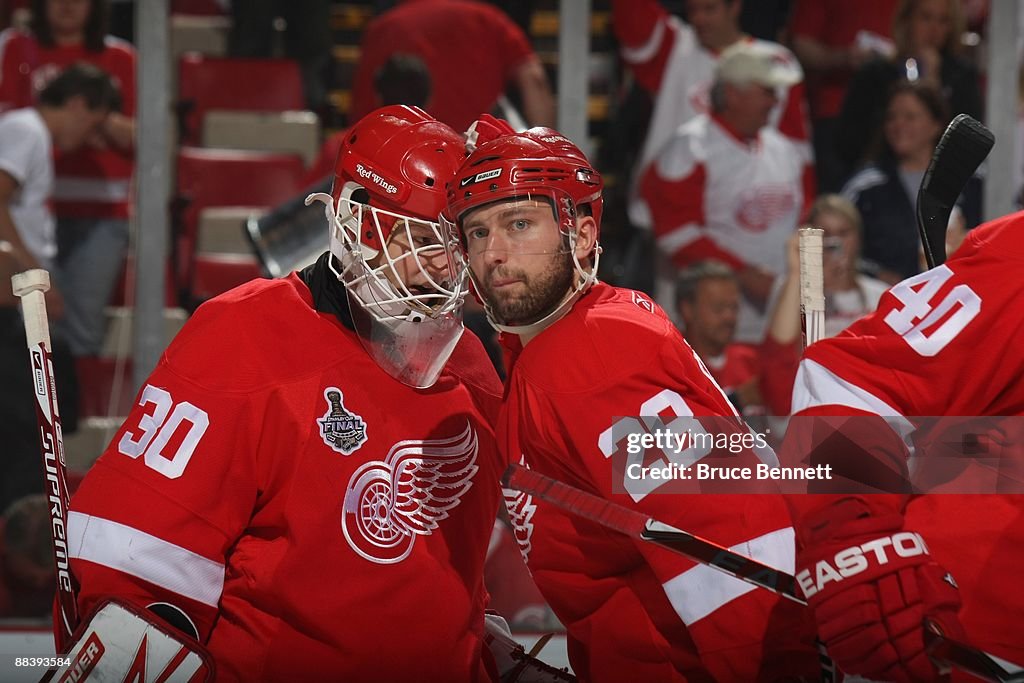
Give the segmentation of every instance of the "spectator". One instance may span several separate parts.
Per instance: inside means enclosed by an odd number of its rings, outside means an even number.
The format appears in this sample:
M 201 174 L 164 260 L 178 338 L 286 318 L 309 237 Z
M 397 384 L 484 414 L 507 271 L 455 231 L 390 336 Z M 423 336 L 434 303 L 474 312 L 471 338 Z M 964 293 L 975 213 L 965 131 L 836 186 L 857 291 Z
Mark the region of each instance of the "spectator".
M 54 186 L 53 147 L 62 152 L 72 152 L 80 148 L 104 126 L 107 117 L 119 97 L 107 73 L 89 64 L 76 64 L 67 69 L 47 85 L 40 95 L 38 106 L 13 110 L 0 117 L 0 238 L 10 243 L 16 258 L 26 269 L 40 267 L 52 270 L 57 250 L 53 216 L 48 205 Z M 63 299 L 56 287 L 46 294 L 51 317 L 60 318 L 63 308 Z
M 379 68 L 396 52 L 415 55 L 422 59 L 430 73 L 433 93 L 426 110 L 457 130 L 465 130 L 481 112 L 490 111 L 509 85 L 518 90 L 526 120 L 532 125 L 554 125 L 555 103 L 544 68 L 523 31 L 498 8 L 482 3 L 463 0 L 407 0 L 374 19 L 364 32 L 361 55 L 353 82 L 351 120 L 357 120 L 378 105 L 373 92 L 373 82 Z
M 678 127 L 696 116 L 710 111 L 710 92 L 715 66 L 724 50 L 739 42 L 758 45 L 775 59 L 791 66 L 794 77 L 792 83 L 778 86 L 779 105 L 773 109 L 769 124 L 804 147 L 810 160 L 808 139 L 810 134 L 805 109 L 803 75 L 792 53 L 780 44 L 754 39 L 743 33 L 739 23 L 742 0 L 687 0 L 686 5 L 688 24 L 680 21 L 655 0 L 612 0 L 613 27 L 621 45 L 621 55 L 642 87 L 654 97 L 654 108 L 645 141 L 635 169 L 635 178 L 640 178 L 653 160 L 669 141 Z M 649 212 L 641 197 L 631 202 L 630 215 L 635 223 L 646 226 L 652 224 Z
M 396 105 L 401 104 L 425 108 L 430 98 L 432 86 L 429 72 L 421 59 L 413 55 L 397 53 L 390 57 L 378 70 L 374 78 L 374 89 L 380 106 Z M 336 161 L 344 139 L 348 132 L 347 127 L 329 136 L 322 146 L 317 158 L 307 171 L 300 186 L 306 188 L 321 181 L 328 182 L 334 171 Z
M 858 272 L 863 228 L 860 214 L 852 203 L 837 194 L 825 194 L 816 199 L 809 212 L 806 222 L 811 226 L 824 230 L 823 281 L 826 303 L 824 337 L 833 337 L 859 318 L 874 311 L 881 296 L 889 286 L 885 282 Z M 771 414 L 778 416 L 789 415 L 791 393 L 801 353 L 800 285 L 798 236 L 793 234 L 787 244 L 787 267 L 785 275 L 777 283 L 769 310 L 769 320 L 762 352 L 763 367 L 761 388 Z
M 948 111 L 942 95 L 934 88 L 923 82 L 902 81 L 895 84 L 887 101 L 884 129 L 884 147 L 879 159 L 854 175 L 843 188 L 842 194 L 856 205 L 863 219 L 864 229 L 863 256 L 878 278 L 892 284 L 920 272 L 919 241 L 915 209 L 917 192 L 936 145 L 948 121 Z M 980 180 L 976 177 L 970 181 L 961 201 L 965 209 L 978 203 L 974 198 L 980 196 Z M 977 222 L 971 209 L 966 217 L 968 226 Z
M 789 63 L 776 61 L 774 51 L 759 44 L 741 43 L 728 49 L 717 64 L 711 95 L 711 114 L 701 114 L 679 129 L 644 175 L 640 190 L 652 211 L 655 235 L 660 248 L 681 268 L 708 257 L 719 260 L 735 269 L 742 294 L 736 341 L 758 344 L 763 338 L 765 305 L 775 277 L 784 270 L 786 238 L 795 228 L 813 191 L 813 170 L 797 145 L 766 124 L 776 101 L 775 88 L 795 83 L 800 74 Z
M 44 618 L 50 616 L 53 604 L 55 585 L 55 570 L 49 528 L 49 503 L 42 494 L 33 494 L 18 499 L 6 507 L 0 519 L 0 618 Z
M 301 2 L 288 2 L 281 0 L 236 0 L 231 3 L 232 26 L 228 42 L 228 52 L 232 57 L 253 58 L 271 58 L 274 53 L 274 21 L 279 16 L 285 21 L 284 42 L 284 55 L 299 64 L 307 107 L 312 111 L 321 112 L 326 102 L 331 43 L 330 2 L 326 0 L 316 0 Z
M 876 54 L 890 55 L 894 48 L 890 37 L 890 27 L 897 0 L 873 0 L 869 3 L 858 0 L 796 0 L 791 23 L 793 49 L 808 75 L 808 88 L 818 184 L 821 190 L 827 192 L 837 192 L 845 177 L 835 148 L 839 115 L 849 81 L 854 71 Z
M 106 322 L 105 309 L 116 285 L 128 246 L 131 185 L 134 163 L 135 52 L 129 43 L 106 34 L 107 3 L 103 0 L 33 0 L 32 34 L 16 33 L 4 44 L 0 82 L 0 100 L 9 107 L 27 107 L 37 102 L 40 92 L 61 70 L 77 62 L 91 63 L 107 72 L 121 93 L 121 107 L 114 106 L 99 130 L 83 148 L 58 155 L 53 199 L 57 222 L 57 269 L 55 280 L 66 297 L 65 317 L 59 324 L 76 356 L 97 354 L 101 348 Z
M 684 337 L 739 412 L 757 412 L 763 403 L 758 386 L 760 370 L 757 350 L 752 346 L 734 343 L 734 338 L 740 304 L 740 289 L 734 273 L 728 266 L 716 261 L 703 261 L 686 268 L 680 273 L 676 288 L 677 310 L 684 325 Z
M 885 115 L 884 101 L 878 95 L 889 91 L 893 84 L 902 79 L 919 80 L 940 90 L 952 114 L 966 113 L 976 118 L 981 118 L 982 103 L 978 70 L 973 64 L 959 56 L 964 23 L 959 0 L 902 0 L 893 19 L 893 35 L 897 52 L 890 58 L 876 58 L 865 63 L 854 75 L 844 102 L 839 123 L 842 134 L 837 140 L 837 150 L 847 171 L 876 157 L 880 146 Z

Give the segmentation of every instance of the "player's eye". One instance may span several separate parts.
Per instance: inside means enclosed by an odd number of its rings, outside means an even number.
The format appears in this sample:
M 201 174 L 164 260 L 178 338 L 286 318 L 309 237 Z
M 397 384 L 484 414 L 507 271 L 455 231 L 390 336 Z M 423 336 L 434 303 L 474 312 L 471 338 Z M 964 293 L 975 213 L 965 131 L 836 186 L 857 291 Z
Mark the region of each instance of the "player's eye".
M 487 235 L 487 230 L 483 228 L 474 228 L 466 231 L 466 236 L 468 240 L 478 240 L 485 239 Z
M 524 231 L 530 227 L 530 221 L 523 219 L 516 219 L 511 222 L 510 226 L 510 230 L 515 231 Z
M 433 236 L 427 235 L 421 235 L 417 236 L 414 236 L 413 240 L 415 245 L 418 247 L 425 247 L 440 246 L 437 241 Z

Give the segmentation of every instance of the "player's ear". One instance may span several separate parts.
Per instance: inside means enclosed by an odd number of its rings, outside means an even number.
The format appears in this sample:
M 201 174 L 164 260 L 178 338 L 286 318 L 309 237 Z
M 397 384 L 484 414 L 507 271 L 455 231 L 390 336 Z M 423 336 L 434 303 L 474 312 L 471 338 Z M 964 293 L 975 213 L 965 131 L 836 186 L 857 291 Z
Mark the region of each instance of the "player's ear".
M 577 217 L 575 252 L 578 259 L 583 259 L 591 255 L 597 242 L 598 228 L 596 222 L 592 216 L 582 214 Z

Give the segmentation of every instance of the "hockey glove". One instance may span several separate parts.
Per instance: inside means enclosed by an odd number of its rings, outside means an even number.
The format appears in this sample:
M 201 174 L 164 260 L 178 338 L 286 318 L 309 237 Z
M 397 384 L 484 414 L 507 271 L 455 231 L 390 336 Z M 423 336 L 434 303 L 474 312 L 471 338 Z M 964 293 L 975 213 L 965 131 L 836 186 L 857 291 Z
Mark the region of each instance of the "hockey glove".
M 868 515 L 869 506 L 859 499 L 845 499 L 806 516 L 804 543 L 797 556 L 797 579 L 813 611 L 820 638 L 841 671 L 875 680 L 912 683 L 937 680 L 941 674 L 926 655 L 923 632 L 925 618 L 935 623 L 948 636 L 963 640 L 963 630 L 956 615 L 961 605 L 958 590 L 952 576 L 932 560 L 922 536 L 902 529 L 902 514 Z

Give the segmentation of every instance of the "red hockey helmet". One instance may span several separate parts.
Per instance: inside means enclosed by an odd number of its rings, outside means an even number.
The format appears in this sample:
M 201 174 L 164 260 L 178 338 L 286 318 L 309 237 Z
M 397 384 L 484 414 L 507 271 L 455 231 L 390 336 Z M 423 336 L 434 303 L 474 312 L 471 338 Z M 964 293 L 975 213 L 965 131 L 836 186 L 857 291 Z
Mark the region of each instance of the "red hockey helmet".
M 603 181 L 583 152 L 567 138 L 551 128 L 532 128 L 522 133 L 500 137 L 478 147 L 464 162 L 448 185 L 447 218 L 457 225 L 467 211 L 495 201 L 527 195 L 547 195 L 559 209 L 559 223 L 567 233 L 575 229 L 575 208 L 587 205 L 599 229 L 603 204 L 602 195 Z M 566 208 L 560 200 L 567 196 L 574 206 Z
M 374 208 L 423 221 L 435 222 L 445 205 L 445 184 L 466 157 L 464 139 L 448 126 L 436 120 L 418 107 L 394 105 L 378 109 L 356 123 L 345 137 L 336 162 L 332 195 L 336 207 L 341 211 L 347 200 L 370 205 Z M 382 226 L 375 226 L 369 215 L 364 215 L 358 241 L 375 254 L 390 235 Z
M 345 136 L 337 160 L 332 194 L 311 195 L 306 201 L 320 200 L 329 206 L 331 264 L 346 289 L 356 330 L 366 349 L 385 370 L 408 385 L 429 387 L 437 378 L 462 331 L 462 305 L 466 291 L 464 263 L 452 258 L 453 246 L 438 220 L 445 203 L 445 184 L 465 158 L 465 144 L 461 135 L 414 106 L 387 106 L 370 113 L 355 124 Z
M 571 257 L 577 276 L 561 303 L 537 320 L 512 322 L 503 319 L 485 298 L 481 297 L 490 323 L 499 330 L 518 334 L 541 329 L 570 309 L 575 301 L 596 279 L 601 249 L 598 241 L 603 204 L 601 176 L 577 146 L 554 129 L 534 128 L 521 133 L 504 135 L 481 144 L 470 154 L 449 183 L 447 207 L 441 219 L 450 235 L 446 244 L 460 246 L 459 253 L 479 295 L 482 290 L 479 275 L 469 265 L 470 258 L 461 224 L 469 211 L 500 201 L 539 198 L 549 202 L 563 240 L 561 250 Z M 578 209 L 587 206 L 596 226 L 589 265 L 581 263 L 576 252 Z

